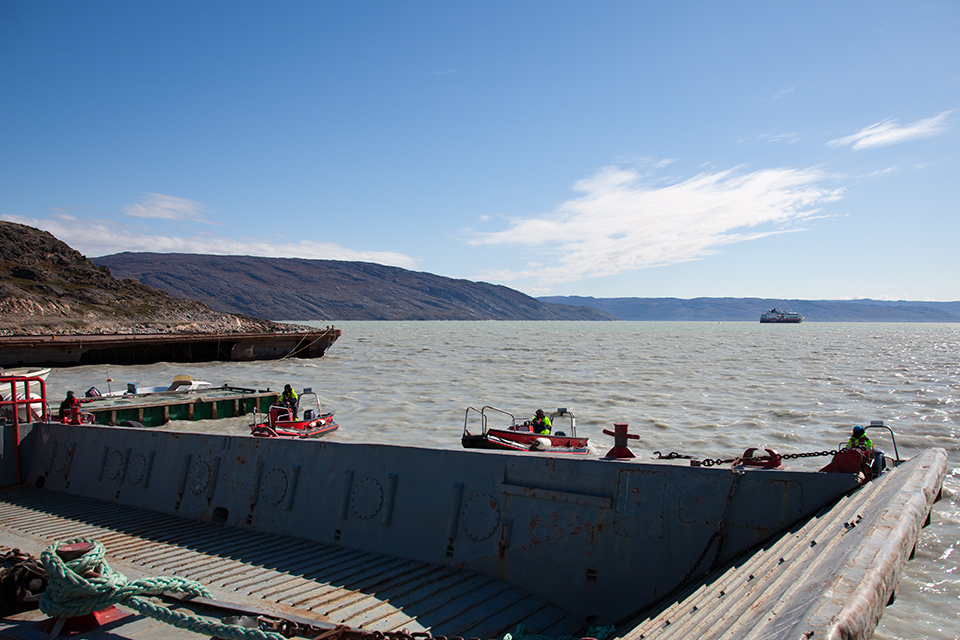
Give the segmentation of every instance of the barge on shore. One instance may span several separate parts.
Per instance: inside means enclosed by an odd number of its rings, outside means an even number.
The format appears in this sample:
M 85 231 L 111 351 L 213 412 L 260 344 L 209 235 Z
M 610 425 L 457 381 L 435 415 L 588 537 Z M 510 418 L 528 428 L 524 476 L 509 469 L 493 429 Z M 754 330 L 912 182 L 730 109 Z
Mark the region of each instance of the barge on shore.
M 93 539 L 102 544 L 111 565 L 132 579 L 169 574 L 202 582 L 210 592 L 205 598 L 153 597 L 154 604 L 208 619 L 251 618 L 261 624 L 295 623 L 315 636 L 333 639 L 450 637 L 501 638 L 507 633 L 586 637 L 634 639 L 662 637 L 870 638 L 938 496 L 946 470 L 946 452 L 929 449 L 865 485 L 856 474 L 782 469 L 693 467 L 683 460 L 594 459 L 179 432 L 38 422 L 4 430 L 0 451 L 0 552 L 13 547 L 34 555 L 71 538 Z M 84 638 L 195 638 L 119 605 L 120 618 Z M 0 638 L 32 638 L 43 613 L 29 611 L 0 620 Z
M 311 331 L 296 331 L 281 333 L 204 333 L 0 336 L 0 367 L 25 366 L 63 366 L 105 364 L 148 364 L 160 362 L 185 362 L 276 360 L 286 358 L 321 358 L 341 335 L 341 330 L 331 327 Z

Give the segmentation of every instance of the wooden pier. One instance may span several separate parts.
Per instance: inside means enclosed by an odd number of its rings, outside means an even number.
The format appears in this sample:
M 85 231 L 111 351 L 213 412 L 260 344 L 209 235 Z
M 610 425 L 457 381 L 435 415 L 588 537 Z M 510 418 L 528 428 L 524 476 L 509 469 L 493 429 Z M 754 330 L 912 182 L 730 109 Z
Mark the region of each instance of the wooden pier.
M 0 336 L 0 366 L 65 366 L 99 364 L 149 364 L 159 362 L 185 362 L 276 360 L 286 358 L 319 358 L 340 336 L 342 331 L 331 326 L 313 331 L 282 333 L 226 333 L 71 335 Z

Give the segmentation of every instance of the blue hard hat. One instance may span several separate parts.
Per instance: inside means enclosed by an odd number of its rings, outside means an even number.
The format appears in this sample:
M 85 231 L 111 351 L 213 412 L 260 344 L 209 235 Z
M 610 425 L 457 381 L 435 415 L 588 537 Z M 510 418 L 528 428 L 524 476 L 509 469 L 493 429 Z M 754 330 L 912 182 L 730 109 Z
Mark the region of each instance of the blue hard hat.
M 853 434 L 856 436 L 860 436 L 864 434 L 865 432 L 864 428 L 860 425 L 856 425 L 853 430 Z

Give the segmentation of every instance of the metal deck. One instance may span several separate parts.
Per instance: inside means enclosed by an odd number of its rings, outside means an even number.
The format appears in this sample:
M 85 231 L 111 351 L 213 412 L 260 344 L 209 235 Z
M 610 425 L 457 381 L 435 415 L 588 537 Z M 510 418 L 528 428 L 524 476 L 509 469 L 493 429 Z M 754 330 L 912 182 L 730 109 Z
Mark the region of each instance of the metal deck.
M 467 571 L 251 530 L 196 521 L 97 500 L 79 500 L 67 494 L 28 488 L 0 489 L 0 551 L 16 548 L 36 556 L 55 541 L 82 537 L 96 539 L 105 546 L 110 565 L 131 579 L 169 575 L 198 580 L 220 600 L 372 631 L 428 631 L 434 635 L 497 638 L 523 624 L 528 631 L 553 637 L 580 632 L 580 624 L 557 606 L 494 579 Z M 0 624 L 0 637 L 29 637 L 34 629 L 5 618 Z M 177 637 L 178 633 L 197 636 L 157 622 L 159 637 Z M 43 616 L 33 611 L 33 620 Z

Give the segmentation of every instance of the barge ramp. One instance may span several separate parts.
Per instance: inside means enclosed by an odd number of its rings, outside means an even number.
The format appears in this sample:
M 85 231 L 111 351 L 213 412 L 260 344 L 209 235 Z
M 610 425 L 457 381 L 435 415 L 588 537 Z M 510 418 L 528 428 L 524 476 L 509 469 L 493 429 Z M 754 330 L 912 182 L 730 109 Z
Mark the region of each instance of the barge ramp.
M 64 366 L 106 364 L 150 364 L 160 362 L 196 362 L 274 360 L 288 358 L 321 358 L 340 336 L 342 330 L 331 327 L 314 331 L 279 333 L 224 333 L 57 335 L 0 336 L 0 367 L 29 366 Z
M 554 637 L 581 632 L 580 623 L 549 602 L 489 577 L 384 555 L 347 550 L 294 538 L 194 521 L 94 500 L 79 502 L 62 493 L 22 487 L 0 490 L 0 554 L 14 547 L 36 555 L 58 539 L 81 537 L 98 539 L 107 547 L 110 563 L 132 580 L 159 575 L 175 575 L 200 581 L 216 593 L 216 600 L 239 605 L 218 615 L 257 612 L 289 617 L 332 629 L 342 624 L 357 629 L 424 634 L 430 626 L 449 636 L 497 638 L 522 624 L 526 632 Z M 884 606 L 893 599 L 900 572 L 914 550 L 921 525 L 928 522 L 946 458 L 932 452 L 905 464 L 873 486 L 853 494 L 756 554 L 738 562 L 678 596 L 679 600 L 654 616 L 622 625 L 612 636 L 632 640 L 758 638 L 866 639 L 872 637 Z M 140 616 L 132 616 L 121 625 L 89 638 L 197 638 L 195 634 Z M 0 638 L 42 639 L 37 622 L 45 617 L 34 611 L 0 620 Z M 193 607 L 193 614 L 210 616 L 211 608 Z M 167 604 L 185 611 L 184 604 Z
M 104 543 L 108 560 L 130 576 L 178 575 L 208 584 L 215 598 L 377 633 L 422 632 L 437 635 L 499 639 L 523 625 L 526 634 L 587 636 L 594 627 L 613 628 L 613 638 L 656 638 L 689 621 L 701 637 L 801 638 L 870 637 L 929 514 L 946 472 L 946 454 L 941 448 L 924 451 L 880 479 L 861 487 L 853 474 L 782 470 L 695 468 L 680 463 L 569 459 L 557 457 L 313 441 L 282 441 L 241 436 L 39 423 L 21 429 L 19 450 L 5 429 L 0 458 L 0 544 L 36 555 L 50 543 L 87 535 Z M 28 638 L 39 611 L 0 622 L 0 637 Z M 118 621 L 97 638 L 151 637 L 128 630 Z M 188 637 L 171 628 L 163 637 Z

